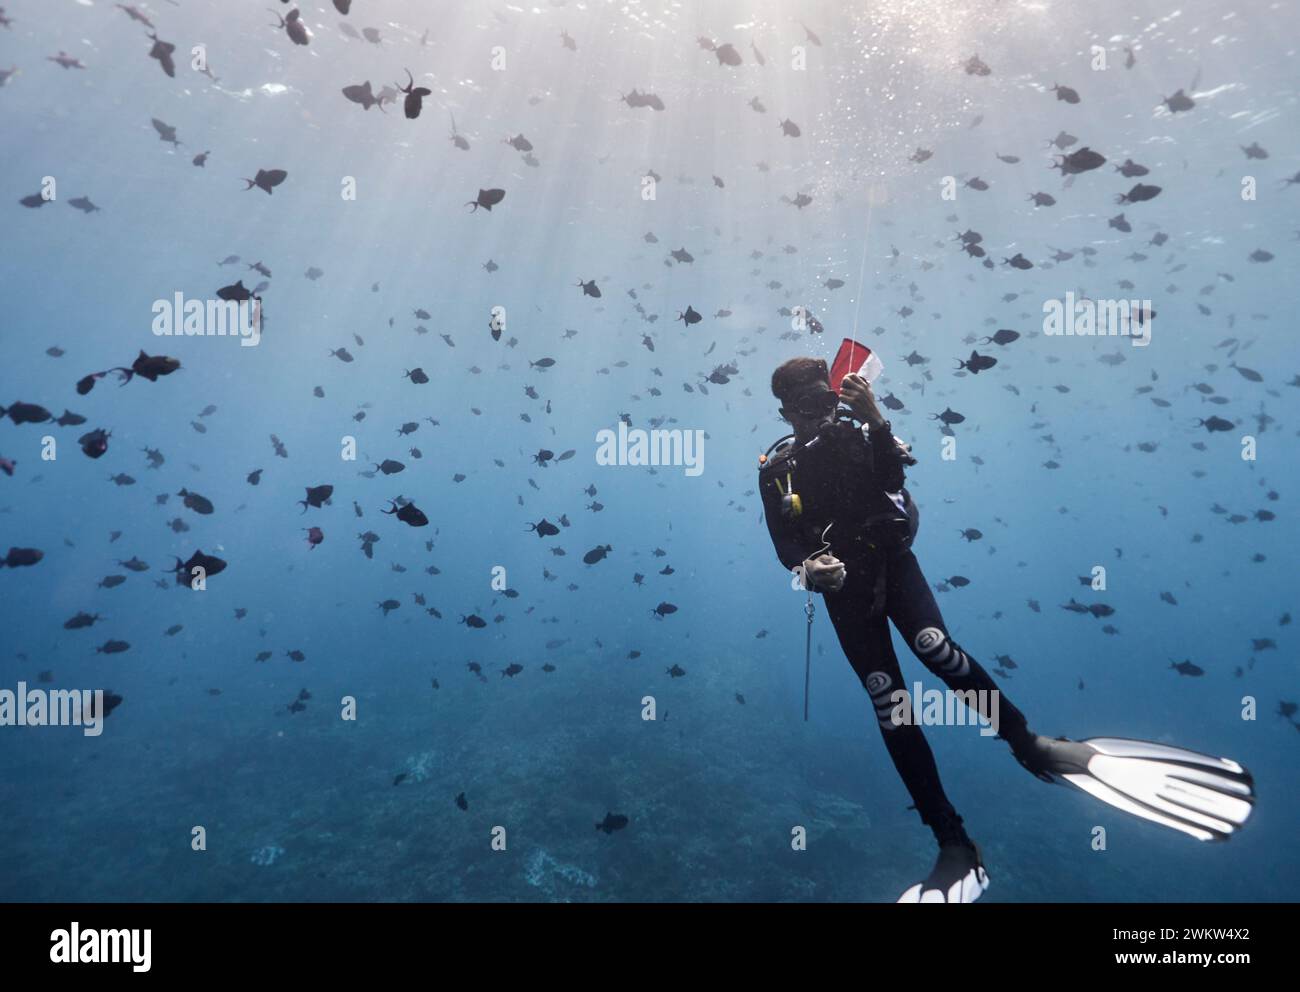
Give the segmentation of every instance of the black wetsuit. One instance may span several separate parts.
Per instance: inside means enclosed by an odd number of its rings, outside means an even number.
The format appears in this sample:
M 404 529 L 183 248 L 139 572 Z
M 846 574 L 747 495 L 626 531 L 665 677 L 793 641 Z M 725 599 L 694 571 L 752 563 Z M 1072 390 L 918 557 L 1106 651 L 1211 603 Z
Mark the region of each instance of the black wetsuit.
M 760 470 L 760 488 L 770 533 L 781 564 L 793 570 L 829 542 L 828 552 L 846 564 L 846 581 L 839 592 L 823 592 L 824 601 L 845 654 L 871 698 L 886 747 L 921 816 L 941 843 L 968 842 L 961 821 L 944 793 L 932 752 L 919 725 L 896 725 L 890 718 L 893 692 L 906 688 L 888 628 L 891 620 L 917 657 L 953 691 L 996 690 L 996 684 L 984 669 L 951 640 L 932 592 L 909 545 L 916 529 L 916 510 L 903 487 L 906 454 L 888 426 L 868 433 L 842 421 L 823 430 L 816 443 L 801 447 L 797 442 L 777 451 Z M 1023 715 L 999 692 L 999 735 L 1016 747 L 1029 732 Z M 782 489 L 799 494 L 803 512 L 793 517 L 782 514 Z M 824 541 L 820 537 L 828 523 L 832 525 Z M 889 496 L 898 493 L 902 509 Z

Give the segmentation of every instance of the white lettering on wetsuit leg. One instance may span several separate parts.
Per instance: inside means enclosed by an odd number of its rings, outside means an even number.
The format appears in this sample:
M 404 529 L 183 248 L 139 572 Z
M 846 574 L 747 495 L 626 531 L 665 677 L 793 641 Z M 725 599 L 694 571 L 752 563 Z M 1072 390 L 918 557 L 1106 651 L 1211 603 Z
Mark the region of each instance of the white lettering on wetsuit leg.
M 941 629 L 934 627 L 928 627 L 921 630 L 916 636 L 913 643 L 915 651 L 928 668 L 940 676 L 948 676 L 963 677 L 969 674 L 970 668 L 969 660 L 962 650 L 951 642 Z
M 864 684 L 872 701 L 878 721 L 883 729 L 888 730 L 896 729 L 897 725 L 891 718 L 894 707 L 891 697 L 890 688 L 892 684 L 892 678 L 886 673 L 877 671 L 869 674 Z

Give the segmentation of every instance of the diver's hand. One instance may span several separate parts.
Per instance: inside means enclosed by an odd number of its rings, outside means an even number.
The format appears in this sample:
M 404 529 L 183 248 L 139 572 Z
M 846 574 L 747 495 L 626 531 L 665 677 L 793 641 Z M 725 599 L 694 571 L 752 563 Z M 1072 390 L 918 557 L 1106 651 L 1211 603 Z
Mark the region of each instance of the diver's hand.
M 803 563 L 807 582 L 812 586 L 826 591 L 839 592 L 842 588 L 846 578 L 846 568 L 843 562 L 829 554 L 823 554 L 813 558 L 809 558 Z
M 843 378 L 840 391 L 841 400 L 848 406 L 858 418 L 866 423 L 873 429 L 884 427 L 885 419 L 876 403 L 871 386 L 864 377 L 856 373 L 851 373 Z

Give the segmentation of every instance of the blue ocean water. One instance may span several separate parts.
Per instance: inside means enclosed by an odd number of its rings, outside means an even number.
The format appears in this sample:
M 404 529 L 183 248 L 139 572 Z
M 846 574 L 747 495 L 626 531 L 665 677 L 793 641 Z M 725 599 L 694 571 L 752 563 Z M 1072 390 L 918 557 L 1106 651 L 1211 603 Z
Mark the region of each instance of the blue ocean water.
M 756 490 L 757 456 L 786 431 L 768 387 L 771 370 L 796 354 L 831 358 L 846 335 L 877 350 L 894 430 L 918 457 L 908 481 L 923 518 L 915 549 L 955 638 L 987 667 L 1014 658 L 1002 688 L 1041 733 L 1148 738 L 1236 758 L 1254 773 L 1260 801 L 1248 826 L 1228 844 L 1204 845 L 1036 781 L 970 726 L 928 729 L 948 793 L 985 854 L 992 901 L 1291 900 L 1300 870 L 1290 852 L 1298 818 L 1295 644 L 1296 352 L 1290 329 L 1297 245 L 1295 7 L 1284 3 L 954 3 L 415 3 L 299 3 L 311 42 L 296 46 L 264 9 L 192 0 L 135 5 L 153 28 L 103 0 L 8 0 L 1 38 L 0 157 L 0 399 L 84 415 L 84 426 L 0 423 L 0 546 L 43 550 L 39 563 L 0 569 L 1 688 L 104 688 L 123 697 L 96 738 L 72 728 L 0 726 L 0 896 L 7 900 L 890 900 L 929 870 L 935 851 L 880 743 L 870 706 L 819 603 L 814 623 L 810 719 L 803 722 L 805 602 L 773 555 Z M 262 298 L 262 341 L 153 334 L 155 300 L 206 299 L 238 281 Z M 1045 334 L 1042 306 L 1065 297 L 1151 301 L 1151 342 Z M 704 432 L 703 469 L 598 464 L 598 431 L 631 425 Z M 419 118 L 348 101 L 342 87 L 406 81 L 430 89 Z M 141 352 L 180 359 L 174 374 L 75 388 L 84 375 L 131 364 Z M 179 587 L 167 569 L 199 550 L 229 563 L 201 592 Z M 1108 162 L 1067 178 L 1049 167 L 1087 146 Z M 423 529 L 382 514 L 401 495 L 429 516 Z M 84 457 L 77 439 L 96 427 L 112 432 L 103 458 Z M 150 31 L 174 47 L 175 76 L 150 56 Z M 287 175 L 270 195 L 241 181 L 276 168 Z M 976 376 L 956 368 L 974 349 L 999 361 Z M 333 485 L 330 506 L 300 507 L 306 487 Z M 1116 204 L 1136 183 L 1160 186 L 1154 200 Z M 899 642 L 905 676 L 936 682 Z M 1072 600 L 1114 608 L 1106 618 L 1061 609 Z M 492 210 L 468 208 L 481 189 L 506 191 Z M 181 488 L 211 500 L 211 515 L 182 506 Z M 623 830 L 593 830 L 609 812 L 629 818 Z M 992 267 L 961 249 L 973 230 Z M 64 629 L 79 611 L 100 616 L 90 629 Z M 1010 345 L 983 342 L 1001 327 L 1020 333 Z M 1103 566 L 1104 592 L 1079 582 Z M 944 435 L 942 411 L 965 416 Z

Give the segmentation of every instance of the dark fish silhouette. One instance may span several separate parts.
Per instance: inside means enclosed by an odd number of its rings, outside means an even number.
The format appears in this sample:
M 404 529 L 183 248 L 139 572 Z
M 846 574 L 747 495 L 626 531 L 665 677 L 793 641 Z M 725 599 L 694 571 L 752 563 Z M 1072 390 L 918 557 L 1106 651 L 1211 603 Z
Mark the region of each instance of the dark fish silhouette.
M 367 111 L 373 106 L 379 106 L 382 113 L 383 105 L 373 93 L 370 81 L 367 80 L 361 84 L 355 84 L 343 87 L 342 92 L 346 99 L 360 105 Z
M 169 43 L 159 40 L 156 34 L 147 35 L 154 43 L 148 57 L 158 60 L 164 72 L 170 77 L 175 78 L 175 64 L 173 58 L 175 46 Z
M 1139 184 L 1133 186 L 1127 194 L 1118 195 L 1116 202 L 1120 204 L 1130 204 L 1150 200 L 1156 197 L 1161 191 L 1161 186 Z
M 607 812 L 603 820 L 595 825 L 596 830 L 604 832 L 609 835 L 618 830 L 624 829 L 629 824 L 629 818 L 624 815 Z
M 1201 676 L 1205 674 L 1204 669 L 1188 660 L 1176 663 L 1171 663 L 1169 667 L 1175 670 L 1181 675 L 1195 677 Z
M 39 562 L 44 556 L 44 552 L 38 549 L 10 547 L 6 556 L 0 559 L 0 566 L 15 567 L 31 566 Z
M 478 208 L 482 207 L 490 212 L 493 206 L 500 203 L 505 195 L 505 189 L 479 189 L 476 200 L 468 201 L 466 205 L 471 206 L 472 212 L 476 212 Z
M 585 282 L 580 280 L 577 286 L 582 289 L 584 295 L 596 298 L 601 298 L 602 294 L 594 279 Z
M 214 507 L 211 501 L 199 494 L 190 492 L 186 488 L 182 488 L 176 495 L 182 497 L 184 506 L 201 515 L 211 515 L 214 511 Z
M 426 515 L 416 507 L 412 501 L 398 507 L 397 501 L 390 501 L 391 508 L 386 510 L 380 509 L 384 514 L 395 515 L 397 519 L 412 527 L 422 527 L 427 525 L 429 521 Z
M 307 46 L 311 38 L 306 26 L 302 21 L 300 11 L 296 7 L 283 17 L 276 13 L 278 24 L 273 27 L 283 28 L 294 45 Z
M 1071 88 L 1058 85 L 1053 85 L 1052 89 L 1056 94 L 1057 100 L 1072 104 L 1078 104 L 1080 100 L 1078 93 Z
M 273 169 L 269 170 L 259 169 L 254 179 L 242 179 L 248 184 L 245 190 L 250 190 L 254 187 L 264 190 L 268 195 L 272 194 L 274 188 L 284 182 L 287 177 L 287 171 L 280 169 Z
M 306 496 L 304 500 L 298 501 L 303 508 L 303 513 L 308 507 L 321 508 L 329 503 L 334 489 L 332 485 L 326 484 L 305 488 Z
M 107 452 L 109 433 L 100 428 L 82 435 L 77 441 L 86 456 L 96 460 Z
M 620 99 L 629 106 L 635 108 L 649 107 L 656 111 L 665 111 L 665 105 L 661 98 L 651 93 L 642 93 L 634 88 L 630 94 L 621 95 Z
M 192 587 L 195 568 L 201 568 L 207 578 L 221 573 L 226 568 L 228 563 L 219 557 L 206 555 L 200 550 L 196 550 L 187 561 L 182 563 L 178 557 L 172 570 L 176 576 L 177 586 Z
M 657 618 L 661 619 L 666 616 L 677 612 L 678 608 L 676 605 L 666 602 L 661 602 L 651 611 Z
M 1126 159 L 1122 165 L 1116 166 L 1116 170 L 1122 175 L 1127 178 L 1137 178 L 1148 174 L 1149 170 L 1145 167 L 1139 164 L 1135 163 L 1130 159 Z
M 1078 174 L 1098 168 L 1106 162 L 1105 157 L 1086 146 L 1070 154 L 1058 157 L 1059 161 L 1053 164 L 1050 168 L 1059 169 L 1063 175 L 1071 175 Z
M 1195 104 L 1194 100 L 1186 95 L 1182 89 L 1179 89 L 1170 97 L 1162 99 L 1171 113 L 1175 113 L 1189 111 L 1194 108 Z
M 958 366 L 969 371 L 973 374 L 990 369 L 997 365 L 997 359 L 990 356 L 980 356 L 977 351 L 973 350 L 969 359 L 965 361 L 958 360 Z
M 1013 330 L 1007 329 L 999 329 L 993 336 L 984 338 L 982 343 L 986 344 L 991 343 L 995 343 L 999 345 L 1006 345 L 1015 341 L 1020 337 L 1019 333 Z
M 0 420 L 7 415 L 15 425 L 26 423 L 44 423 L 52 420 L 53 416 L 47 409 L 40 405 L 21 402 L 16 402 L 5 408 L 0 406 Z
M 1217 416 L 1211 416 L 1210 418 L 1198 420 L 1198 426 L 1204 426 L 1209 433 L 1218 432 L 1224 432 L 1232 430 L 1235 425 L 1229 421 Z
M 423 87 L 415 87 L 413 77 L 408 68 L 408 86 L 397 88 L 406 95 L 404 101 L 404 112 L 407 119 L 417 119 L 422 109 L 422 99 L 431 94 L 431 90 Z
M 161 141 L 173 144 L 174 147 L 179 147 L 181 143 L 177 140 L 175 127 L 169 125 L 157 118 L 151 118 L 151 122 Z

